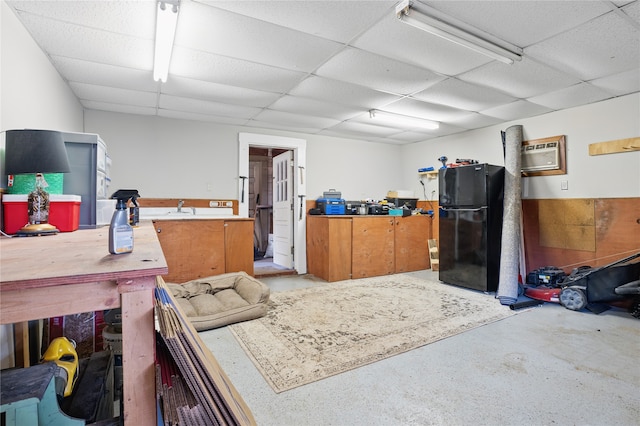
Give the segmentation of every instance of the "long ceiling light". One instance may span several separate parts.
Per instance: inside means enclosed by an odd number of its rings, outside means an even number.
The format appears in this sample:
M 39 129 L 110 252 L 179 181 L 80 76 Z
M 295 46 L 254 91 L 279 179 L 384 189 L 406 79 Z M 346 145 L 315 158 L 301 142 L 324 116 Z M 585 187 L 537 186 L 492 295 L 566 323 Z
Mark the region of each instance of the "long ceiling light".
M 398 114 L 388 112 L 374 109 L 369 110 L 369 118 L 373 120 L 375 124 L 386 125 L 401 126 L 407 129 L 421 129 L 434 130 L 439 128 L 439 123 L 437 122 L 420 118 Z
M 507 64 L 511 64 L 522 59 L 522 49 L 503 41 L 499 41 L 494 37 L 487 33 L 482 34 L 480 30 L 474 28 L 472 33 L 471 27 L 459 21 L 454 23 L 455 20 L 432 8 L 429 8 L 429 15 L 418 11 L 408 0 L 404 0 L 396 6 L 396 15 L 402 22 L 470 49 Z M 498 42 L 504 46 L 497 44 Z
M 180 0 L 158 0 L 157 5 L 156 30 L 155 41 L 154 66 L 154 80 L 165 82 L 167 81 L 168 72 L 174 41 L 180 4 Z

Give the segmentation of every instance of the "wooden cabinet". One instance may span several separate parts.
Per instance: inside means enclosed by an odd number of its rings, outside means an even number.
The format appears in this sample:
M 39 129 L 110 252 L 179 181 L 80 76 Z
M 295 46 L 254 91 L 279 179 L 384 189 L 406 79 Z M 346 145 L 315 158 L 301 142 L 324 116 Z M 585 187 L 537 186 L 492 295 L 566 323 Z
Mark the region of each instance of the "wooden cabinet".
M 352 278 L 360 278 L 391 274 L 395 272 L 395 263 L 394 222 L 394 218 L 386 216 L 371 216 L 370 218 L 364 217 L 355 217 L 352 223 L 352 266 L 351 268 Z
M 184 219 L 182 220 L 157 220 L 153 222 L 168 265 L 169 272 L 164 278 L 166 282 L 180 283 L 199 278 L 230 272 L 244 271 L 253 276 L 253 219 Z
M 427 216 L 396 217 L 388 216 L 309 216 L 307 223 L 307 264 L 309 273 L 331 282 L 353 278 L 360 278 L 420 270 L 429 268 L 429 256 L 428 241 L 430 233 L 431 219 Z
M 411 216 L 402 218 L 394 218 L 395 230 L 394 234 L 395 240 L 395 272 L 397 273 L 428 269 L 430 265 L 429 247 L 428 242 L 430 234 L 431 218 L 427 216 Z
M 352 221 L 350 217 L 343 216 L 330 220 L 322 216 L 308 216 L 307 221 L 307 268 L 309 273 L 331 282 L 349 279 L 351 278 L 352 250 L 351 234 L 352 230 Z

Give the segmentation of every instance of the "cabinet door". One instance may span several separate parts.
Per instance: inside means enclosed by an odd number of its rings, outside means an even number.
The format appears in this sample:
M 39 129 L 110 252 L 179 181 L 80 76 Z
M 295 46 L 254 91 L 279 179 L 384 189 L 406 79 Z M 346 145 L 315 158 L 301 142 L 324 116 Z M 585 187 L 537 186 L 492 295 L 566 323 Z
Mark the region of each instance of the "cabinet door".
M 429 235 L 430 217 L 426 216 L 410 216 L 395 218 L 395 270 L 397 273 L 427 269 L 429 268 L 429 252 L 428 243 Z
M 224 228 L 224 221 L 220 220 L 164 220 L 153 222 L 168 266 L 168 273 L 164 278 L 166 282 L 181 283 L 194 279 L 225 273 Z
M 351 279 L 351 269 L 352 243 L 351 239 L 352 231 L 350 218 L 320 216 L 308 216 L 307 221 L 307 263 L 308 273 L 330 282 Z
M 254 220 L 233 220 L 231 221 L 225 221 L 225 268 L 226 272 L 236 272 L 243 271 L 250 275 L 254 276 L 254 251 L 253 238 Z
M 395 272 L 394 237 L 394 219 L 390 217 L 354 217 L 352 227 L 352 276 L 354 279 L 359 278 L 392 274 Z

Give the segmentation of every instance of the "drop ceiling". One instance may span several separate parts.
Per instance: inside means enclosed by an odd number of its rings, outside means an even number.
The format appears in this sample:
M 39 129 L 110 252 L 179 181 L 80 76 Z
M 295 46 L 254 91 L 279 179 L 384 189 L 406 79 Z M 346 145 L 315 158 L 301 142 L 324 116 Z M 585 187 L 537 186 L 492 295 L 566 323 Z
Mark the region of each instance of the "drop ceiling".
M 636 1 L 421 1 L 425 5 L 523 49 L 523 60 L 508 65 L 400 22 L 395 16 L 396 1 L 230 1 L 182 0 L 167 83 L 153 81 L 153 64 L 156 5 L 154 1 L 6 1 L 86 109 L 175 118 L 265 129 L 272 129 L 395 144 L 407 144 L 595 102 L 640 91 L 640 2 Z M 371 108 L 440 122 L 438 130 L 420 130 L 373 124 L 368 115 Z

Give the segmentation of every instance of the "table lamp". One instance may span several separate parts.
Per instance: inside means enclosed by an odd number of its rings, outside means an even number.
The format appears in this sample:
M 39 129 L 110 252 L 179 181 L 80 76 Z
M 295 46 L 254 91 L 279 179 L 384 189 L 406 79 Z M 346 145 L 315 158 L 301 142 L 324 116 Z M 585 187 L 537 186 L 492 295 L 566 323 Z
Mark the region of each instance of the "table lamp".
M 63 137 L 61 132 L 45 130 L 26 130 L 10 130 L 6 132 L 5 147 L 5 168 L 8 175 L 35 173 L 35 186 L 33 191 L 27 195 L 29 223 L 17 232 L 17 235 L 27 236 L 32 235 L 43 235 L 57 233 L 59 229 L 48 223 L 49 215 L 49 195 L 46 190 L 47 184 L 42 173 L 62 173 L 71 172 Z

